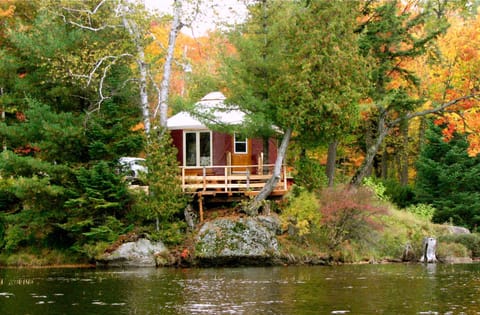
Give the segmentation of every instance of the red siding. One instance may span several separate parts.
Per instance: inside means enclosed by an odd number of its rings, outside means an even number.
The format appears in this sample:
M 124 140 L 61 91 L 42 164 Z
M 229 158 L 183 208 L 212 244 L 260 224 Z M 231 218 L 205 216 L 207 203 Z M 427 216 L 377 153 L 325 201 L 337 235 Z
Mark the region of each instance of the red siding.
M 261 152 L 263 152 L 263 140 L 261 139 L 251 139 L 252 143 L 252 149 L 250 165 L 257 165 L 258 161 L 258 158 Z
M 212 136 L 213 166 L 223 166 L 227 164 L 226 157 L 228 151 L 231 151 L 232 147 L 231 135 L 226 134 L 217 132 L 212 132 Z M 218 169 L 214 169 L 214 173 L 217 175 L 224 175 L 224 168 L 220 168 Z
M 183 130 L 172 130 L 171 132 L 171 136 L 173 141 L 173 145 L 177 148 L 177 160 L 181 166 L 182 164 L 183 166 Z
M 274 164 L 276 160 L 277 156 L 278 143 L 276 138 L 270 138 L 269 141 L 269 159 L 268 164 Z
M 226 165 L 226 158 L 227 152 L 233 152 L 233 146 L 232 135 L 216 132 L 212 132 L 212 137 L 213 165 L 219 165 L 221 166 Z M 183 130 L 172 130 L 171 133 L 173 143 L 177 149 L 177 159 L 182 166 L 183 164 Z M 257 163 L 259 154 L 263 151 L 263 139 L 251 139 L 252 143 L 251 165 L 256 165 Z M 274 164 L 276 159 L 277 151 L 277 140 L 274 138 L 269 138 L 269 160 L 266 164 Z M 220 172 L 220 170 L 216 170 L 215 173 Z M 221 173 L 223 173 L 222 169 Z
M 264 151 L 263 144 L 263 139 L 252 139 L 252 164 L 255 165 L 257 164 L 259 154 Z M 274 164 L 276 160 L 277 154 L 277 140 L 274 138 L 269 138 L 269 161 L 266 162 L 266 164 Z

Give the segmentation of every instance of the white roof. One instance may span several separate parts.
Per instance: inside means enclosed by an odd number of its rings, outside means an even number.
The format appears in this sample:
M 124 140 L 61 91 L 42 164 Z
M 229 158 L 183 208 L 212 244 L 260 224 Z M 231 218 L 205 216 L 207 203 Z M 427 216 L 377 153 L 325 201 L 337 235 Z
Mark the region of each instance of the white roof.
M 244 119 L 245 113 L 237 109 L 225 105 L 224 100 L 227 98 L 220 92 L 212 92 L 208 94 L 195 104 L 196 109 L 200 113 L 208 115 L 212 118 L 212 124 L 219 124 L 234 125 L 241 124 Z M 208 127 L 190 113 L 183 111 L 169 118 L 167 122 L 167 126 L 169 130 L 181 129 L 204 130 L 210 129 Z

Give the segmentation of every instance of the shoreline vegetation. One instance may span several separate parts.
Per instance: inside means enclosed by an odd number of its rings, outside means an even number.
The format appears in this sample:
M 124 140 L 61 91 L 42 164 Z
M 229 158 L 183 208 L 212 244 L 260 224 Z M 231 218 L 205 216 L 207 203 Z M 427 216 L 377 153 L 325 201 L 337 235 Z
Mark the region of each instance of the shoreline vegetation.
M 208 209 L 206 213 L 205 221 L 197 224 L 194 230 L 187 233 L 182 242 L 168 247 L 168 263 L 163 266 L 170 267 L 262 266 L 318 265 L 405 263 L 417 263 L 422 254 L 421 244 L 424 237 L 434 237 L 438 239 L 437 256 L 439 262 L 475 262 L 480 252 L 480 237 L 475 233 L 467 234 L 454 232 L 449 224 L 432 224 L 429 215 L 396 209 L 393 204 L 368 191 L 358 191 L 346 198 L 344 190 L 330 191 L 328 196 L 311 193 L 302 189 L 295 191 L 279 203 L 272 204 L 272 213 L 259 215 L 272 219 L 275 224 L 273 236 L 278 244 L 278 251 L 268 254 L 263 258 L 253 257 L 222 257 L 219 253 L 226 248 L 232 252 L 232 244 L 238 247 L 238 235 L 253 234 L 251 230 L 247 230 L 247 220 L 258 220 L 240 211 L 242 207 Z M 41 249 L 30 247 L 11 254 L 4 253 L 0 254 L 0 268 L 99 268 L 95 264 L 95 258 L 77 257 L 66 251 L 55 249 Z M 202 228 L 217 221 L 234 222 L 229 231 L 220 231 L 218 226 L 213 227 L 223 238 L 214 242 L 214 247 L 207 258 L 201 256 L 207 245 L 199 237 Z M 107 252 L 123 243 L 117 240 L 109 244 Z M 258 240 L 253 237 L 245 242 L 254 244 L 252 248 L 258 248 Z M 133 240 L 134 236 L 119 236 L 125 242 Z M 318 204 L 322 198 L 330 202 L 326 204 Z M 337 203 L 338 209 L 332 209 L 331 202 Z M 410 253 L 406 255 L 405 250 L 409 246 Z M 330 209 L 331 213 L 327 213 L 325 209 Z

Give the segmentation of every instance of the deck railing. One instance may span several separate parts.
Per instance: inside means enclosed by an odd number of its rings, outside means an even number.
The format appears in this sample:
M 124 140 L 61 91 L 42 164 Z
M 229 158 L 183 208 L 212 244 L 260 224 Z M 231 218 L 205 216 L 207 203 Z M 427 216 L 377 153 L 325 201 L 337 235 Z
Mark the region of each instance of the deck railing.
M 258 193 L 265 185 L 267 181 L 271 178 L 274 164 L 264 164 L 259 167 L 259 165 L 222 166 L 186 167 L 181 167 L 182 175 L 182 188 L 185 193 L 215 194 L 219 193 L 236 194 L 234 193 L 253 194 Z M 283 165 L 281 173 L 281 177 L 273 192 L 286 192 L 288 188 L 288 179 L 287 168 Z

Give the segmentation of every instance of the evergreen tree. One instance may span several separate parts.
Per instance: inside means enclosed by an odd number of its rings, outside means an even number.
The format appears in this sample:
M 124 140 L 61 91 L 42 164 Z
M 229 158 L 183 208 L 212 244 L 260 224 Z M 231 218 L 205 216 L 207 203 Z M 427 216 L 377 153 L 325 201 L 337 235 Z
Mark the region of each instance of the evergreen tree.
M 276 165 L 281 164 L 291 135 L 306 149 L 330 142 L 347 130 L 355 123 L 356 117 L 357 101 L 365 84 L 368 80 L 365 75 L 365 61 L 358 52 L 358 36 L 354 33 L 356 22 L 358 1 L 341 2 L 331 1 L 273 1 L 260 1 L 262 2 L 251 7 L 251 19 L 241 28 L 232 34 L 231 39 L 238 52 L 227 64 L 226 77 L 232 100 L 250 114 L 249 119 L 253 126 L 250 130 L 260 130 L 268 136 L 264 131 L 274 126 L 282 130 L 283 138 Z M 256 198 L 256 202 L 269 195 L 268 184 Z
M 75 250 L 91 255 L 84 246 L 99 240 L 111 241 L 129 227 L 128 214 L 133 201 L 122 176 L 116 173 L 118 157 L 138 154 L 144 147 L 144 137 L 141 130 L 133 131 L 141 116 L 132 98 L 135 93 L 134 89 L 122 85 L 131 75 L 130 65 L 125 62 L 117 62 L 108 68 L 109 76 L 103 80 L 103 88 L 112 91 L 100 110 L 91 111 L 95 106 L 98 95 L 95 85 L 85 84 L 86 79 L 76 75 L 88 72 L 98 55 L 122 41 L 122 37 L 116 32 L 105 33 L 85 32 L 65 23 L 61 16 L 51 10 L 50 2 L 27 1 L 18 6 L 12 18 L 2 23 L 1 27 L 8 27 L 8 32 L 1 30 L 0 65 L 0 105 L 6 116 L 0 123 L 0 137 L 4 145 L 0 163 L 0 220 L 2 227 L 0 235 L 0 249 L 17 250 L 25 246 L 67 248 L 73 244 Z
M 431 123 L 426 135 L 427 141 L 422 150 L 417 163 L 416 194 L 416 200 L 421 203 L 432 204 L 436 209 L 433 218 L 433 222 L 440 223 L 448 222 L 474 229 L 480 224 L 480 157 L 469 157 L 467 153 L 468 143 L 465 135 L 455 134 L 449 142 L 444 141 L 441 131 L 443 126 L 437 126 Z
M 416 92 L 419 82 L 418 78 L 406 65 L 408 61 L 425 54 L 434 41 L 445 29 L 443 22 L 440 18 L 435 25 L 427 28 L 425 25 L 431 11 L 428 5 L 417 12 L 409 11 L 410 5 L 394 0 L 379 3 L 375 1 L 367 1 L 363 11 L 365 17 L 358 30 L 361 34 L 360 41 L 360 51 L 371 60 L 371 75 L 372 84 L 368 95 L 372 101 L 370 120 L 365 120 L 366 130 L 370 131 L 372 136 L 366 136 L 365 159 L 352 178 L 351 183 L 357 185 L 361 184 L 363 179 L 370 174 L 374 159 L 385 139 L 393 127 L 399 126 L 403 128 L 402 135 L 408 135 L 408 121 L 423 102 Z M 395 80 L 398 84 L 392 84 Z
M 181 188 L 180 175 L 180 169 L 177 160 L 177 152 L 172 143 L 170 132 L 160 127 L 155 130 L 156 135 L 152 134 L 148 141 L 147 152 L 147 162 L 148 172 L 146 175 L 146 179 L 148 186 L 148 193 L 146 197 L 145 210 L 147 218 L 155 221 L 155 230 L 162 236 L 162 240 L 168 243 L 174 243 L 178 242 L 183 238 L 182 234 L 185 227 L 185 223 L 183 219 L 183 211 L 186 205 L 187 200 Z

